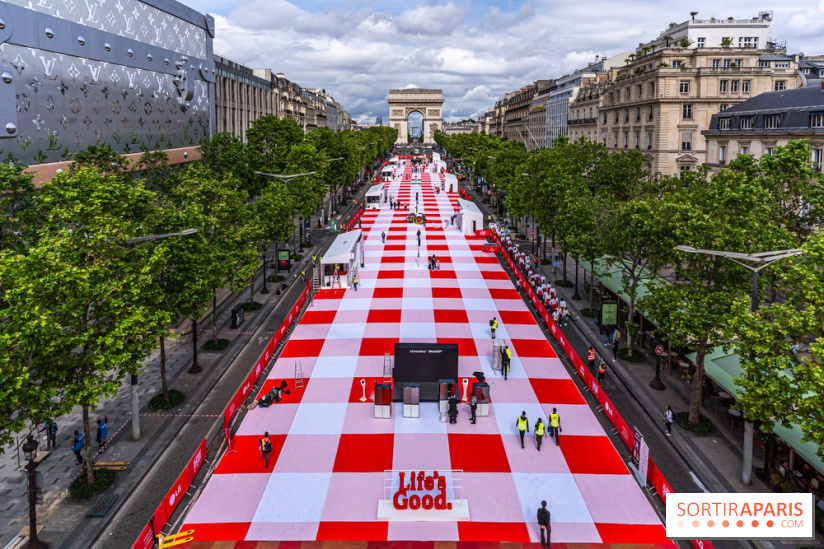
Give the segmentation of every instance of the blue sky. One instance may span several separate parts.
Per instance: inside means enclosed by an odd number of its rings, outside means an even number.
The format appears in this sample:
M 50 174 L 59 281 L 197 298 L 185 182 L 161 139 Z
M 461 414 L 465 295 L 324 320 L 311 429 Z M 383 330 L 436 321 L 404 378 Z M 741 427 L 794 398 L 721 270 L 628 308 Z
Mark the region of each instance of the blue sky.
M 638 43 L 656 37 L 670 23 L 688 20 L 690 11 L 699 11 L 698 18 L 749 18 L 766 9 L 774 10 L 772 37 L 787 41 L 789 51 L 811 55 L 824 54 L 824 0 L 783 0 L 772 5 L 755 6 L 748 0 L 692 0 L 689 5 L 659 0 L 587 0 L 583 2 L 564 2 L 556 0 L 407 1 L 395 0 L 183 0 L 194 9 L 216 15 L 215 52 L 254 68 L 270 68 L 305 87 L 324 88 L 361 122 L 373 122 L 376 116 L 387 118 L 386 90 L 410 86 L 442 88 L 445 96 L 444 116 L 451 121 L 479 115 L 506 93 L 535 80 L 561 76 L 585 65 L 597 55 L 608 56 L 633 50 Z

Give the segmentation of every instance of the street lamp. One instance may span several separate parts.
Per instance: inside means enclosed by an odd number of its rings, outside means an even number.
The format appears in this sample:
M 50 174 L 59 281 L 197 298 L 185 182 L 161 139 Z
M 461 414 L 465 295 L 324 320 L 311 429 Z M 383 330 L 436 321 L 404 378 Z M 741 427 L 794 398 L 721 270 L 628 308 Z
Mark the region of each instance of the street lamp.
M 35 461 L 39 444 L 37 440 L 29 432 L 26 442 L 23 443 L 22 447 L 27 464 L 26 465 L 28 480 L 29 512 L 29 541 L 27 547 L 31 549 L 43 549 L 49 546 L 38 538 L 36 513 L 37 493 L 38 489 L 36 479 L 37 475 L 36 470 L 37 463 Z
M 266 294 L 270 293 L 267 286 L 266 273 L 266 255 L 265 250 L 262 255 L 263 263 L 263 286 L 260 292 L 262 294 Z
M 694 253 L 727 258 L 752 272 L 752 286 L 750 312 L 755 313 L 758 307 L 758 273 L 763 269 L 782 259 L 800 255 L 803 251 L 796 249 L 791 249 L 750 254 L 734 252 L 699 249 L 691 246 L 681 245 L 675 247 L 681 252 Z M 743 485 L 752 485 L 752 458 L 753 436 L 753 424 L 744 416 L 744 432 L 742 481 Z

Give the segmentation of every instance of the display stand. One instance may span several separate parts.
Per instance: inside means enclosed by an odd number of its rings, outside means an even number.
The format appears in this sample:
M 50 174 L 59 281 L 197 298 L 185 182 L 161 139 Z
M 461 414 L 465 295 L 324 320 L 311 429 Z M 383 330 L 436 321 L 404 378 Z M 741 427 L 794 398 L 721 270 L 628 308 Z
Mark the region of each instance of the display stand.
M 493 339 L 493 354 L 492 369 L 498 373 L 502 374 L 502 357 L 501 350 L 505 347 L 505 343 L 503 339 Z
M 420 418 L 420 409 L 419 398 L 420 388 L 418 384 L 407 383 L 404 387 L 403 392 L 403 417 L 408 418 Z

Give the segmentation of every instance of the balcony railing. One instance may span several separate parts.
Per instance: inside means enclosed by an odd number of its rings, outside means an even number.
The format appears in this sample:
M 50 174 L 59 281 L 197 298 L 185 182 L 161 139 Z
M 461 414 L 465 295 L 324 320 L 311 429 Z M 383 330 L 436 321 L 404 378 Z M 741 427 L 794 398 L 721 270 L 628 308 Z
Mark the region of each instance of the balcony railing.
M 568 121 L 568 124 L 571 125 L 593 124 L 597 123 L 597 118 L 592 117 L 594 118 L 587 118 L 571 120 Z

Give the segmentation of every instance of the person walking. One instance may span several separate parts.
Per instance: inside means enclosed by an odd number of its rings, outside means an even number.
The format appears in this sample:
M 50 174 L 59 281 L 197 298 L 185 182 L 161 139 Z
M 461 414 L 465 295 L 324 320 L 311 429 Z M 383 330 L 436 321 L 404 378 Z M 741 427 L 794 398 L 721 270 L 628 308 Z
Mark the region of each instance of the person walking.
M 107 416 L 104 416 L 104 420 L 97 419 L 97 433 L 96 439 L 100 452 L 105 452 L 105 448 L 107 441 L 108 436 L 107 425 Z
M 354 291 L 357 291 L 358 283 L 358 277 L 356 273 L 354 276 L 353 274 L 353 287 Z
M 590 346 L 587 352 L 588 366 L 590 371 L 594 371 L 596 357 L 594 347 Z
M 82 455 L 82 452 L 85 446 L 84 435 L 75 430 L 74 435 L 72 442 L 72 449 L 76 457 L 78 464 L 82 465 L 85 461 Z
M 597 374 L 597 381 L 600 386 L 603 387 L 604 383 L 606 370 L 607 366 L 605 362 L 602 360 L 599 366 Z
M 56 449 L 56 438 L 58 430 L 56 422 L 51 422 L 45 425 L 45 429 L 47 441 L 47 450 L 52 449 Z
M 670 405 L 668 405 L 665 411 L 665 415 L 666 435 L 671 437 L 671 431 L 674 420 L 674 413 Z
M 541 546 L 549 548 L 551 545 L 550 536 L 551 538 L 551 517 L 550 512 L 546 509 L 547 501 L 541 501 L 541 507 L 537 512 L 537 521 L 540 527 L 541 539 Z
M 265 469 L 268 470 L 269 454 L 272 449 L 272 444 L 267 430 L 264 434 L 264 437 L 259 440 L 260 449 L 262 453 L 262 458 L 265 463 Z
M 474 424 L 476 423 L 477 397 L 473 394 L 470 400 L 471 418 L 471 423 Z
M 541 449 L 542 439 L 545 434 L 545 427 L 543 423 L 541 418 L 539 418 L 536 423 L 534 427 L 534 433 L 536 440 L 537 446 L 537 450 L 540 451 Z
M 525 433 L 529 432 L 528 418 L 525 411 L 522 411 L 522 415 L 517 418 L 516 424 L 519 431 L 520 441 L 522 449 L 524 448 L 524 439 Z
M 498 325 L 497 318 L 498 317 L 494 317 L 492 318 L 494 319 L 490 320 L 491 336 L 493 340 L 495 339 L 496 331 Z
M 611 360 L 616 361 L 617 359 L 617 354 L 619 347 L 620 343 L 619 339 L 615 338 L 612 343 L 613 359 Z
M 381 234 L 382 239 L 382 243 L 386 244 L 385 243 L 386 239 L 386 234 L 383 230 Z
M 569 312 L 568 308 L 564 307 L 562 310 L 562 323 L 564 327 L 568 327 L 569 317 Z
M 505 362 L 506 362 L 504 372 L 504 380 L 507 380 L 508 373 L 510 372 L 510 368 L 512 355 L 508 345 L 507 345 L 504 350 L 506 359 Z
M 551 438 L 555 438 L 556 446 L 559 446 L 560 434 L 562 431 L 560 424 L 560 418 L 556 408 L 552 408 L 554 409 L 550 415 L 550 423 L 549 434 Z

